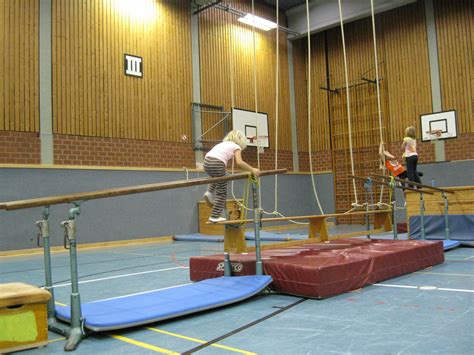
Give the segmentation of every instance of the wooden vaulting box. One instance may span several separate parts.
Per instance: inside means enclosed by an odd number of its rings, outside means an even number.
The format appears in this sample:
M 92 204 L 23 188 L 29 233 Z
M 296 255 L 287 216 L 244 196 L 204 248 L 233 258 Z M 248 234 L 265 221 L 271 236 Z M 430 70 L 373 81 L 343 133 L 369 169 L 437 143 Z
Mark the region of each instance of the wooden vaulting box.
M 47 345 L 48 341 L 47 303 L 51 297 L 49 292 L 34 286 L 22 283 L 8 283 L 4 284 L 0 284 L 0 353 L 7 353 Z

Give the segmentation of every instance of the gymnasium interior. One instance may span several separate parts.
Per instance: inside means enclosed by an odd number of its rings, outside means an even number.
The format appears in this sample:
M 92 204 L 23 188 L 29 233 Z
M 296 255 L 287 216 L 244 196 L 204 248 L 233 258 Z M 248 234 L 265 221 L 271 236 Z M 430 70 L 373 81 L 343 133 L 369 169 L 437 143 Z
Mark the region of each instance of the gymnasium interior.
M 474 354 L 474 54 L 474 2 L 467 0 L 0 0 L 0 354 L 155 354 Z M 245 135 L 240 157 L 259 173 L 239 168 L 240 154 L 228 162 L 226 175 L 211 176 L 205 162 L 207 154 L 234 131 Z M 211 217 L 217 203 L 204 198 L 211 186 L 226 186 L 223 217 L 216 222 Z

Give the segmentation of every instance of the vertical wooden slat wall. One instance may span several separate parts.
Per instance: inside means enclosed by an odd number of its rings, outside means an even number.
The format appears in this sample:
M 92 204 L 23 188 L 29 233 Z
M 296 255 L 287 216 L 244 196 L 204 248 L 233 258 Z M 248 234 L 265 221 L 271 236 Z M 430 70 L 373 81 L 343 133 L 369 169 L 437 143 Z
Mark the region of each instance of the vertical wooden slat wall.
M 409 125 L 419 126 L 419 115 L 431 111 L 431 98 L 428 53 L 426 38 L 426 28 L 422 3 L 418 2 L 376 16 L 376 25 L 382 110 L 382 136 L 385 142 L 400 141 L 403 137 L 405 128 Z M 374 81 L 375 77 L 371 19 L 367 19 L 345 24 L 345 36 L 349 77 L 349 85 L 356 85 L 350 88 L 351 102 L 350 106 L 353 140 L 353 146 L 357 148 L 377 144 L 380 140 L 377 107 L 376 89 L 374 84 L 364 83 L 363 77 Z M 340 28 L 336 27 L 326 31 L 330 85 L 332 89 L 339 88 L 339 94 L 329 93 L 330 99 L 333 149 L 348 149 L 348 135 L 343 54 L 342 49 Z M 294 51 L 296 91 L 305 85 L 306 57 L 302 51 L 306 51 L 306 38 L 295 42 Z M 297 105 L 299 127 L 305 125 L 300 115 L 305 109 L 306 101 L 299 99 Z M 325 53 L 312 53 L 312 67 L 320 65 Z M 325 84 L 322 79 L 312 91 L 318 90 L 320 84 Z M 299 141 L 304 140 L 304 136 L 299 136 Z M 324 47 L 319 47 L 319 51 L 324 51 Z M 304 144 L 299 150 L 304 151 Z M 464 56 L 466 63 L 469 58 Z M 325 146 L 318 148 L 324 150 Z
M 380 15 L 381 31 L 380 33 L 385 50 L 384 57 L 386 62 L 387 92 L 389 103 L 388 120 L 390 141 L 402 141 L 407 126 L 416 126 L 419 133 L 420 124 L 419 115 L 431 112 L 431 89 L 425 17 L 424 13 L 423 2 L 417 2 Z
M 268 113 L 269 123 L 270 149 L 275 149 L 275 124 L 276 100 L 275 96 L 276 64 L 276 37 L 275 30 L 266 32 L 256 29 L 255 34 L 257 98 L 255 102 L 254 77 L 254 35 L 252 27 L 239 23 L 236 16 L 215 8 L 211 8 L 199 14 L 200 18 L 201 90 L 201 103 L 222 106 L 229 112 L 232 102 L 232 87 L 233 87 L 235 107 L 248 110 Z M 289 85 L 286 34 L 280 31 L 279 59 L 280 65 L 278 135 L 278 150 L 291 150 L 291 133 L 289 102 Z M 275 9 L 255 3 L 255 14 L 273 21 L 276 17 Z M 235 9 L 248 13 L 252 13 L 251 2 L 229 1 L 228 4 Z M 222 139 L 222 132 L 218 129 L 210 132 L 205 139 Z M 215 117 L 204 125 L 203 130 L 212 126 L 215 122 Z M 285 19 L 280 14 L 280 20 L 283 25 Z M 230 72 L 233 66 L 233 74 Z
M 0 0 L 0 130 L 30 132 L 39 132 L 39 96 L 38 77 L 39 73 L 38 50 L 39 37 L 38 32 L 38 0 Z
M 445 1 L 436 0 L 435 5 L 435 13 L 438 44 L 442 100 L 442 106 L 443 110 L 457 109 L 457 125 L 458 133 L 474 133 L 474 106 L 473 102 L 474 92 L 474 14 L 474 3 L 469 0 Z
M 330 132 L 328 115 L 327 92 L 319 87 L 326 87 L 326 70 L 325 39 L 322 33 L 311 35 L 311 109 L 311 134 L 312 138 L 311 151 L 321 151 L 330 149 Z M 302 152 L 308 152 L 308 110 L 307 103 L 308 81 L 307 55 L 308 43 L 307 38 L 303 38 L 294 42 L 294 62 L 295 84 L 296 108 L 297 118 L 298 150 Z
M 181 141 L 182 134 L 191 135 L 191 110 L 192 92 L 190 18 L 190 9 L 188 1 L 152 0 L 141 0 L 133 2 L 115 0 L 89 1 L 53 0 L 53 81 L 54 133 L 63 134 L 168 141 Z M 143 79 L 124 75 L 124 53 L 143 57 Z

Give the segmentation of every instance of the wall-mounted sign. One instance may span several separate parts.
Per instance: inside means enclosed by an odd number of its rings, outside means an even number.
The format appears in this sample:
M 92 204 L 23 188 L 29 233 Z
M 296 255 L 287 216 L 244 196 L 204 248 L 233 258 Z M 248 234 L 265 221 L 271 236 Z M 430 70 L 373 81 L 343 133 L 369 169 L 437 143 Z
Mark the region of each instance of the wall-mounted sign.
M 133 76 L 142 78 L 143 76 L 143 59 L 140 57 L 132 55 L 126 54 L 124 54 L 124 61 L 125 75 Z

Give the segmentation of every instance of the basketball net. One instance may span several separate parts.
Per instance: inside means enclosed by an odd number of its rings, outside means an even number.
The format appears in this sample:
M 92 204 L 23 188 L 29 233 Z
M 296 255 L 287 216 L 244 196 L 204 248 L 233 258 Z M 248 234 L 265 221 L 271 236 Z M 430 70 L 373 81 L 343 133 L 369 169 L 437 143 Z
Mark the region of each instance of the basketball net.
M 432 144 L 434 144 L 441 138 L 442 134 L 442 130 L 430 130 L 432 131 L 427 131 L 426 133 L 429 137 Z
M 269 136 L 255 136 L 251 137 L 247 137 L 247 138 L 251 144 L 255 144 L 255 145 L 257 148 L 259 154 L 263 154 L 264 152 L 264 150 L 265 142 L 268 137 Z

